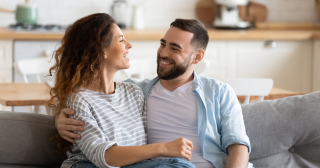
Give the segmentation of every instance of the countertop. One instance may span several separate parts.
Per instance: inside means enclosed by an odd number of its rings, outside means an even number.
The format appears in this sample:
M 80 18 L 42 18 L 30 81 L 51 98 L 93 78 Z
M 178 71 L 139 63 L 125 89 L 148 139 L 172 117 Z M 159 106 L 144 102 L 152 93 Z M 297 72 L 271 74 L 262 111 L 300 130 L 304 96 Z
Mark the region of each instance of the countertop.
M 262 23 L 257 25 L 257 28 L 245 30 L 228 30 L 208 29 L 207 28 L 210 40 L 314 40 L 312 39 L 320 40 L 320 24 L 310 23 L 298 24 L 276 23 Z M 25 33 L 19 32 L 15 32 L 9 29 L 4 27 L 0 28 L 0 39 L 25 40 L 61 40 L 65 34 L 61 33 L 41 33 L 29 32 Z M 140 30 L 124 29 L 123 32 L 126 39 L 131 40 L 157 40 L 161 39 L 164 35 L 167 29 L 163 28 L 164 29 L 146 29 Z

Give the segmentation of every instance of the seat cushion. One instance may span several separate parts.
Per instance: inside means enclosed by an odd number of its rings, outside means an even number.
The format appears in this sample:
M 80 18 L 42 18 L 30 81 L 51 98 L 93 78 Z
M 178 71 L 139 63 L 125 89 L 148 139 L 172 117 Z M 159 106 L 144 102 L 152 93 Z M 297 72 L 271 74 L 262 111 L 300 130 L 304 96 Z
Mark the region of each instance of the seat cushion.
M 4 164 L 0 164 L 0 167 L 3 168 L 58 168 L 61 166 L 37 166 L 23 165 L 18 165 Z
M 258 102 L 242 106 L 247 135 L 249 136 L 252 148 L 252 151 L 250 155 L 250 160 L 254 165 L 254 167 L 320 167 L 320 92 L 315 92 L 306 95 L 289 97 L 275 100 Z
M 61 165 L 62 161 L 67 158 L 65 155 L 61 156 L 58 156 L 56 146 L 54 142 L 49 139 L 53 137 L 55 132 L 54 121 L 54 117 L 50 116 L 30 113 L 8 112 L 0 112 L 0 164 L 7 164 L 7 166 L 18 165 L 23 165 L 44 166 Z

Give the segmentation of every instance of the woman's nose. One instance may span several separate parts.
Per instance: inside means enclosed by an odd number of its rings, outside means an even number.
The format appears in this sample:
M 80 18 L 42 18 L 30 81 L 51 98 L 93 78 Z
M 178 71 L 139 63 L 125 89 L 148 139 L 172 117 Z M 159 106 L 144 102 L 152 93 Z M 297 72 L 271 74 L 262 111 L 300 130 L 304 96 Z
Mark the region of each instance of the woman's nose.
M 125 46 L 129 49 L 133 47 L 132 46 L 131 43 L 127 41 L 127 45 Z

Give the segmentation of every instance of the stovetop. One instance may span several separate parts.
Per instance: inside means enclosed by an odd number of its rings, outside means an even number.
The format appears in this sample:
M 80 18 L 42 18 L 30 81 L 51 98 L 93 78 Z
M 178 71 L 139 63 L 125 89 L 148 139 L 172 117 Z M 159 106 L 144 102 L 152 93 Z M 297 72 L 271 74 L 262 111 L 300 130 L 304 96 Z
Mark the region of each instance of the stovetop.
M 41 33 L 64 33 L 68 27 L 69 26 L 56 25 L 52 24 L 48 25 L 32 24 L 13 24 L 9 26 L 9 29 L 14 31 L 17 32 L 24 32 Z

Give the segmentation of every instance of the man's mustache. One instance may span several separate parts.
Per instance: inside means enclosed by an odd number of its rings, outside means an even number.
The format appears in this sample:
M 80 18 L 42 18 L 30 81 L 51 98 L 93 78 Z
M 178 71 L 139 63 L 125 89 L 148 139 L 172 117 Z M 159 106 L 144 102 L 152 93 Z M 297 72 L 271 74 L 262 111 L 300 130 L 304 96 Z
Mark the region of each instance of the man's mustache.
M 175 63 L 176 62 L 172 59 L 166 58 L 164 58 L 160 56 L 157 57 L 157 62 L 158 64 L 160 59 L 172 62 L 174 65 Z

